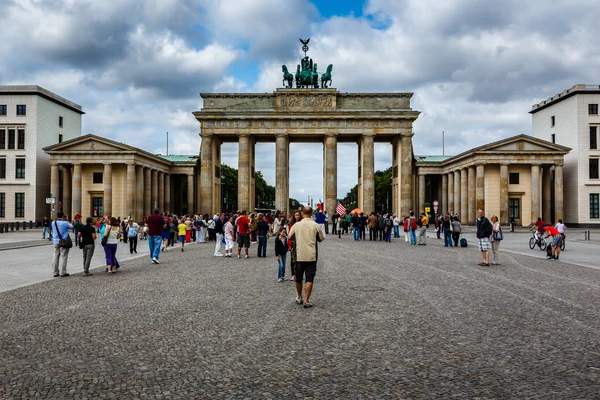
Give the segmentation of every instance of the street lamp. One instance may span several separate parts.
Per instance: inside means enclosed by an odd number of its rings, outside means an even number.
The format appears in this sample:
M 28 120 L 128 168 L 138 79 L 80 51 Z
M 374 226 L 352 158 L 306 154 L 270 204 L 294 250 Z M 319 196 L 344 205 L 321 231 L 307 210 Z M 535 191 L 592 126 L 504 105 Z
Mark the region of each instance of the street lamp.
M 222 210 L 226 210 L 227 206 L 226 205 L 226 197 L 224 196 L 224 192 L 223 187 L 224 189 L 224 184 L 225 176 L 223 168 L 221 166 L 221 178 L 220 182 L 221 186 L 221 200 Z

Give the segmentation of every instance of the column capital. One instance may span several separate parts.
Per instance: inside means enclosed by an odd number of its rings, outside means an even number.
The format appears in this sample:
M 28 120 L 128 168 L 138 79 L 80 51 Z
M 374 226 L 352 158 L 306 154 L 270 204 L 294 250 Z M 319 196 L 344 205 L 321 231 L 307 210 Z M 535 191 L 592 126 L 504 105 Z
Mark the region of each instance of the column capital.
M 337 132 L 326 132 L 325 134 L 324 132 L 324 137 L 333 137 L 337 138 L 338 134 Z
M 365 132 L 360 136 L 365 137 L 374 137 L 377 135 L 373 132 Z
M 530 162 L 530 165 L 533 166 L 541 167 L 542 166 L 542 162 L 538 160 L 534 160 Z
M 562 162 L 556 162 L 554 163 L 554 167 L 563 167 L 564 165 L 564 161 L 560 161 Z
M 81 166 L 82 164 L 82 162 L 78 161 L 74 161 L 71 163 L 74 167 L 76 165 Z
M 508 167 L 511 163 L 507 161 L 502 161 L 504 162 L 500 162 L 499 165 L 502 166 L 506 166 Z

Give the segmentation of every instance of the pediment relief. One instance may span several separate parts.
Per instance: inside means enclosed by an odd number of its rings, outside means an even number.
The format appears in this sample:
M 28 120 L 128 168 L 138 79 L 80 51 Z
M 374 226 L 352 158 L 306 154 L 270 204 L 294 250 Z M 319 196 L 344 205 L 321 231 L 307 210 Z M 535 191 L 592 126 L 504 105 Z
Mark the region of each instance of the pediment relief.
M 82 151 L 91 152 L 129 152 L 133 150 L 131 147 L 109 140 L 99 137 L 89 135 L 51 146 L 50 146 L 49 150 L 53 152 L 84 152 Z
M 507 143 L 485 149 L 485 151 L 509 151 L 513 152 L 518 151 L 556 151 L 554 148 L 537 143 L 530 142 L 525 140 L 514 141 L 516 142 Z

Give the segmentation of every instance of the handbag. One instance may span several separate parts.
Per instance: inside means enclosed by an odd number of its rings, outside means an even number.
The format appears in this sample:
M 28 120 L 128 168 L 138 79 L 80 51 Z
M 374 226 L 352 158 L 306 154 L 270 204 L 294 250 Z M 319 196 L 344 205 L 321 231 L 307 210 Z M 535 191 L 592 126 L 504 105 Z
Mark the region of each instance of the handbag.
M 499 230 L 493 232 L 493 237 L 494 241 L 499 241 L 503 240 L 503 235 L 502 230 L 500 227 Z
M 68 238 L 64 239 L 60 236 L 60 232 L 58 228 L 57 221 L 55 221 L 56 231 L 59 237 L 59 247 L 65 248 L 68 249 L 72 248 L 73 244 L 68 232 L 67 233 L 67 237 Z
M 107 244 L 108 237 L 109 235 L 104 235 L 101 240 L 101 245 L 104 246 Z M 110 229 L 110 225 L 108 228 Z M 110 234 L 110 232 L 108 233 Z

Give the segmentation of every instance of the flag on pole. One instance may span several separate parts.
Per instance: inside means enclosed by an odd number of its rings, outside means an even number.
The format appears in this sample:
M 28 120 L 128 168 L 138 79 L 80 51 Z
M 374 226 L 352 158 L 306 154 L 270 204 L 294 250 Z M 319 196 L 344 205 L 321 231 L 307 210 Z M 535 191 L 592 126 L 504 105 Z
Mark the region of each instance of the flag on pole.
M 317 204 L 318 209 L 322 212 L 323 212 L 323 203 L 321 199 L 320 199 L 318 203 Z
M 341 202 L 338 201 L 338 203 L 336 209 L 336 213 L 341 215 L 346 213 L 347 210 L 346 209 Z

